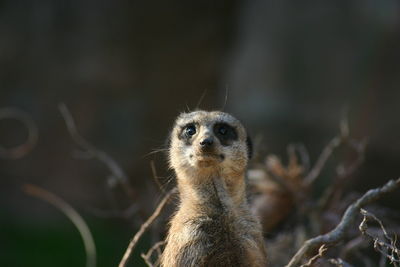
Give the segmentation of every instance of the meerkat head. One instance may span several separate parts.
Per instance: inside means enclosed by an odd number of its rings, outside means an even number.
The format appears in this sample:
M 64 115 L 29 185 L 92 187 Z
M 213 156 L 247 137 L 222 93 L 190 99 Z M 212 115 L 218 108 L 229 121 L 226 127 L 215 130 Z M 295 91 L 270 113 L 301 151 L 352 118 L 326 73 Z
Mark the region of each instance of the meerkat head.
M 182 113 L 177 119 L 171 133 L 170 141 L 169 156 L 170 166 L 178 173 L 183 172 L 187 174 L 202 172 L 219 171 L 244 172 L 248 161 L 251 155 L 251 143 L 245 129 L 239 121 L 229 114 L 223 112 L 217 111 L 208 112 L 204 111 L 195 111 L 188 113 Z

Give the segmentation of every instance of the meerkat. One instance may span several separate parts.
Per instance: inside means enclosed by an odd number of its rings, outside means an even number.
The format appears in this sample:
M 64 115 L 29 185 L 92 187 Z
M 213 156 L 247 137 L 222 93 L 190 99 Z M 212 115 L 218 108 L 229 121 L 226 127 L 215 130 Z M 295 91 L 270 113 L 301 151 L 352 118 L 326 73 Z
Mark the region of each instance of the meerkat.
M 169 159 L 170 167 L 175 171 L 180 200 L 177 211 L 172 217 L 164 251 L 161 257 L 161 267 L 190 266 L 266 266 L 266 257 L 261 227 L 257 219 L 251 213 L 247 203 L 245 175 L 248 161 L 251 154 L 251 143 L 245 129 L 239 121 L 229 114 L 218 111 L 196 111 L 188 113 L 183 113 L 177 118 L 170 136 Z

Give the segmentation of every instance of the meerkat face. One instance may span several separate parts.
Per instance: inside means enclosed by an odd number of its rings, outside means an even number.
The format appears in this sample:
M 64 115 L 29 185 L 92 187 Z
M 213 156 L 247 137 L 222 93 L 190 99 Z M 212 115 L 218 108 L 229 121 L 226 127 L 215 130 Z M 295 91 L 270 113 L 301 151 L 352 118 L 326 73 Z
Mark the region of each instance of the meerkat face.
M 171 167 L 177 171 L 196 171 L 217 169 L 221 170 L 242 171 L 244 170 L 251 152 L 251 145 L 245 129 L 239 121 L 232 116 L 226 113 L 217 111 L 210 112 L 202 111 L 196 111 L 194 112 L 181 114 L 176 121 L 171 136 L 169 155 L 170 163 Z

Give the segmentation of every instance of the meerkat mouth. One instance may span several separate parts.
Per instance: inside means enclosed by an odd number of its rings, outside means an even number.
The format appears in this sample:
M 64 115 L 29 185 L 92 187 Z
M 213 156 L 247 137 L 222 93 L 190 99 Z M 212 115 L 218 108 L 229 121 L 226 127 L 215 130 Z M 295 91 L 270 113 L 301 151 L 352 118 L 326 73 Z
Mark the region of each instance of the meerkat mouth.
M 207 165 L 214 164 L 222 162 L 225 158 L 226 157 L 222 154 L 213 153 L 207 152 L 203 152 L 201 153 L 197 153 L 193 155 L 190 155 L 190 158 L 195 158 L 196 161 L 202 165 Z

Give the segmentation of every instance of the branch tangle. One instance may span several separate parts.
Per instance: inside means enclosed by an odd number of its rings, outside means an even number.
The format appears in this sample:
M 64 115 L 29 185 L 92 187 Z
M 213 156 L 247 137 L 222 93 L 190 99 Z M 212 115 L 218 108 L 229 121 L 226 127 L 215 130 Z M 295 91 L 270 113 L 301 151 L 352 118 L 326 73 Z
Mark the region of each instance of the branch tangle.
M 331 231 L 323 235 L 320 235 L 314 238 L 307 240 L 304 244 L 293 257 L 290 261 L 285 267 L 294 267 L 299 265 L 305 256 L 318 247 L 324 244 L 328 246 L 336 243 L 340 241 L 344 238 L 347 231 L 353 223 L 356 216 L 359 212 L 361 208 L 370 203 L 375 201 L 379 198 L 386 194 L 395 190 L 400 186 L 400 177 L 396 180 L 391 180 L 381 187 L 380 188 L 372 189 L 367 192 L 360 198 L 347 208 L 339 224 Z

